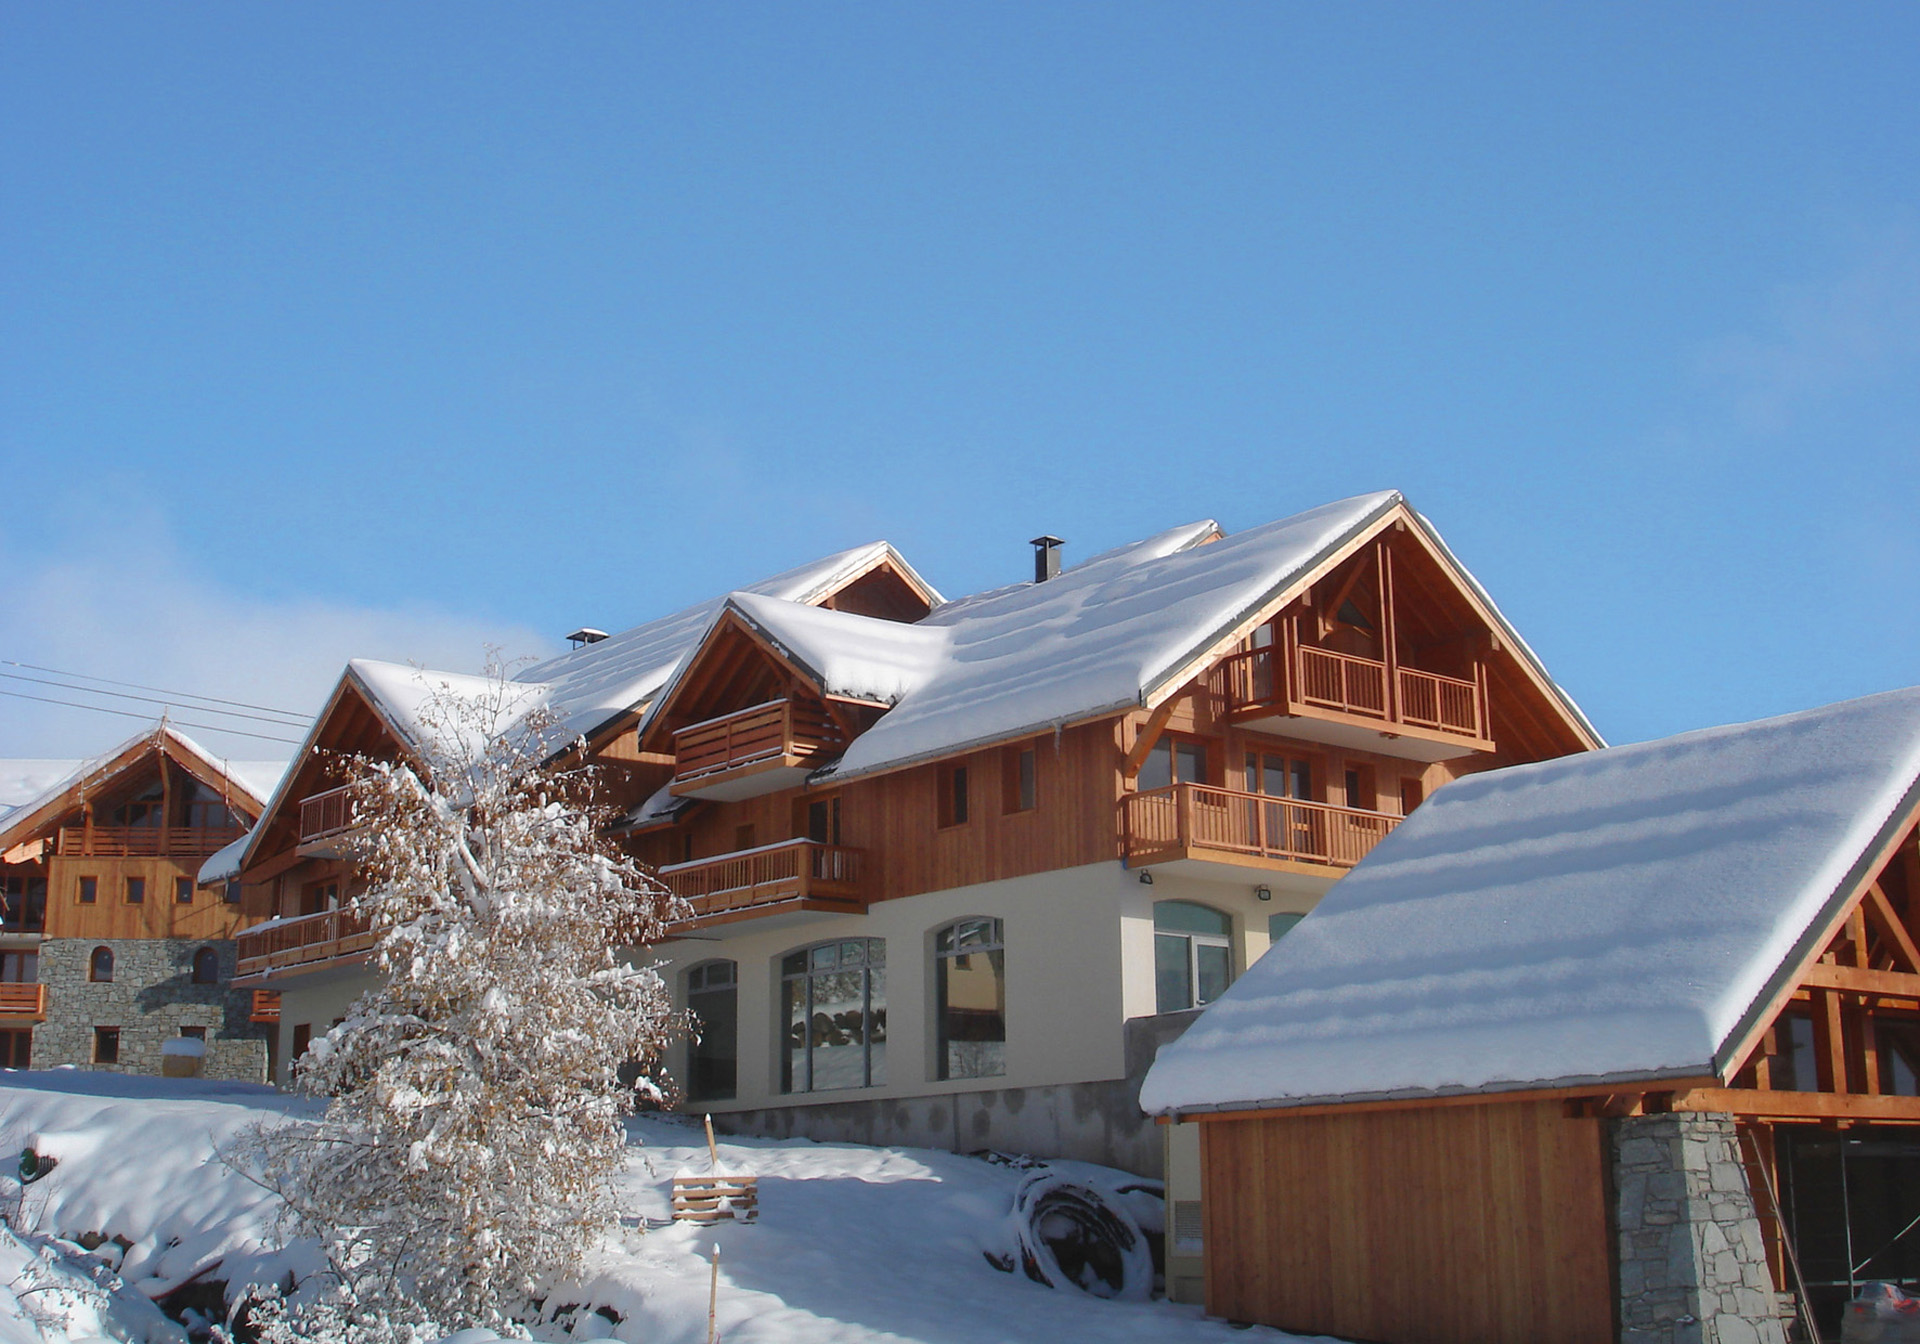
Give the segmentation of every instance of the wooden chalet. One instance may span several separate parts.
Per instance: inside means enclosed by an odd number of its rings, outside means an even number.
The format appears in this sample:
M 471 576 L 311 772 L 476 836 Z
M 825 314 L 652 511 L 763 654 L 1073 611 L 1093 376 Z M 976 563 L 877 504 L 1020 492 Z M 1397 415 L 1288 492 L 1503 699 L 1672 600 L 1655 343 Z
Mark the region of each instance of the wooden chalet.
M 1219 993 L 1429 794 L 1459 775 L 1591 749 L 1599 738 L 1427 522 L 1393 492 L 1339 502 L 1229 537 L 1210 521 L 1182 526 L 1065 568 L 1048 537 L 1032 581 L 944 602 L 886 545 L 870 546 L 606 640 L 582 630 L 583 647 L 522 675 L 631 804 L 618 838 L 693 907 L 689 922 L 652 954 L 703 1028 L 669 1063 L 686 1095 L 734 1131 L 798 1132 L 1076 1155 L 1157 1171 L 1162 1150 L 1133 1099 L 1151 1047 Z M 341 853 L 340 755 L 407 751 L 409 700 L 444 675 L 355 662 L 317 723 L 312 740 L 234 865 L 279 918 L 241 936 L 242 978 L 284 992 L 282 1036 L 290 1058 L 364 987 L 371 933 L 342 908 L 353 881 Z
M 263 795 L 282 769 L 281 762 L 229 762 L 217 758 L 163 723 L 73 770 L 0 818 L 0 891 L 6 899 L 0 925 L 0 1062 L 16 1067 L 70 1064 L 158 1073 L 162 1039 L 184 1033 L 208 1039 L 207 1068 L 221 1076 L 259 1080 L 267 1074 L 265 1040 L 250 997 L 229 999 L 235 932 L 264 913 L 240 901 L 238 890 L 202 890 L 195 875 L 209 855 L 240 838 L 260 812 Z
M 1641 1340 L 1784 1341 L 1790 1319 L 1834 1341 L 1845 1302 L 1868 1280 L 1920 1283 L 1920 698 L 1910 689 L 1777 719 L 1487 774 L 1449 789 L 1360 864 L 1299 929 L 1160 1055 L 1143 1089 L 1143 1106 L 1198 1132 L 1198 1163 L 1169 1194 L 1210 1313 L 1297 1331 L 1409 1344 Z

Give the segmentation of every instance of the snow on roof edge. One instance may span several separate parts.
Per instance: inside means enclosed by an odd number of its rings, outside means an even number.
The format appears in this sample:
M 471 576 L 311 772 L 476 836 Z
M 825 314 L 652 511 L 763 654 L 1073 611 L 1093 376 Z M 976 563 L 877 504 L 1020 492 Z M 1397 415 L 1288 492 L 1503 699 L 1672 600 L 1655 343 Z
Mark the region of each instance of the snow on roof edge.
M 1618 1087 L 1623 1084 L 1671 1082 L 1686 1079 L 1705 1079 L 1713 1071 L 1710 1064 L 1618 1074 L 1565 1075 L 1557 1078 L 1501 1081 L 1477 1086 L 1452 1085 L 1434 1089 L 1413 1088 L 1353 1094 L 1329 1094 L 1236 1102 L 1212 1103 L 1144 1109 L 1146 1114 L 1178 1117 L 1298 1110 L 1303 1108 L 1366 1105 L 1388 1102 L 1442 1101 L 1455 1098 L 1512 1096 L 1535 1092 L 1591 1087 Z

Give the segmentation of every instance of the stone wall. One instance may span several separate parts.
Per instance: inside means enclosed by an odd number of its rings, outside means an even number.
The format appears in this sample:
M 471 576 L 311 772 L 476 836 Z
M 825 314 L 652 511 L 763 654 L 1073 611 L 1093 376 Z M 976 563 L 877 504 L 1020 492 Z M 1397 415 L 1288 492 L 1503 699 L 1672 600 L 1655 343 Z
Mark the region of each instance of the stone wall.
M 265 1029 L 251 1022 L 252 990 L 233 988 L 236 943 L 230 940 L 124 939 L 103 940 L 49 939 L 39 948 L 39 979 L 47 985 L 47 1020 L 33 1028 L 32 1053 L 36 1069 L 66 1065 L 148 1075 L 162 1074 L 162 1042 L 180 1036 L 182 1027 L 206 1027 L 207 1049 L 201 1068 L 204 1077 L 253 1082 L 266 1082 L 267 1052 Z M 120 1028 L 119 1063 L 99 1066 L 92 1061 L 96 1026 Z M 203 947 L 213 947 L 221 957 L 218 983 L 196 985 L 192 980 L 192 958 Z M 102 945 L 114 953 L 114 977 L 110 983 L 89 980 L 91 953 Z
M 1621 1341 L 1625 1344 L 1786 1344 L 1788 1308 L 1773 1286 L 1731 1116 L 1676 1113 L 1627 1118 L 1612 1122 L 1612 1149 L 1619 1273 Z

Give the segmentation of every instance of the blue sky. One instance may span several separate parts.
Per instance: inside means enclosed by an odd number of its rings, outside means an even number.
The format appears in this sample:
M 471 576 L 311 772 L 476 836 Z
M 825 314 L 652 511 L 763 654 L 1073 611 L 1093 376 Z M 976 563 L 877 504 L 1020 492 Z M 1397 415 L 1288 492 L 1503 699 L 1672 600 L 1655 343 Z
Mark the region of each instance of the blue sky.
M 309 709 L 353 653 L 472 667 L 486 642 L 534 653 L 582 622 L 616 629 L 828 551 L 884 535 L 949 594 L 1023 577 L 1029 536 L 1055 531 L 1078 556 L 1196 517 L 1237 529 L 1360 491 L 1396 486 L 1428 514 L 1610 739 L 1624 742 L 1920 681 L 1914 503 L 1920 487 L 1920 10 L 1910 6 L 704 5 L 0 4 L 0 461 L 6 484 L 0 658 Z M 82 754 L 133 723 L 0 699 L 0 756 Z M 239 757 L 275 748 L 208 736 Z

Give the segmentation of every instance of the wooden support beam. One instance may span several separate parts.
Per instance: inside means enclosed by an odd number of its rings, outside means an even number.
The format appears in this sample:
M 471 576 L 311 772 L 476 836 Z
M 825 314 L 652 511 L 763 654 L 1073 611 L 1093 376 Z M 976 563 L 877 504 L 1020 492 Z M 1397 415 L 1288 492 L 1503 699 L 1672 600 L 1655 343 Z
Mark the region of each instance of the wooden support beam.
M 1179 697 L 1174 695 L 1155 708 L 1141 728 L 1133 746 L 1124 759 L 1122 767 L 1123 778 L 1129 780 L 1134 779 L 1147 756 L 1164 731 Z
M 1376 543 L 1383 651 L 1385 666 L 1387 719 L 1394 724 L 1402 721 L 1398 677 L 1398 643 L 1391 553 L 1383 539 Z
M 1840 1120 L 1894 1122 L 1920 1124 L 1920 1097 L 1804 1092 L 1761 1091 L 1756 1089 L 1701 1088 L 1675 1094 L 1672 1109 L 1684 1112 L 1725 1112 L 1738 1116 L 1783 1120 Z
M 1356 559 L 1346 577 L 1330 598 L 1317 606 L 1317 627 L 1320 638 L 1324 638 L 1331 629 L 1343 604 L 1347 601 L 1366 569 L 1365 561 Z
M 1836 991 L 1920 1001 L 1920 974 L 1869 969 L 1824 963 L 1816 963 L 1808 967 L 1801 984 L 1811 990 Z
M 1818 995 L 1816 1008 L 1817 1068 L 1819 1088 L 1822 1092 L 1843 1093 L 1848 1090 L 1848 1070 L 1841 996 L 1837 991 L 1825 990 Z
M 1861 904 L 1856 904 L 1850 914 L 1848 921 L 1848 932 L 1852 947 L 1852 960 L 1855 967 L 1865 968 L 1870 966 L 1867 944 L 1868 942 L 1866 918 Z
M 1877 881 L 1867 887 L 1863 904 L 1885 936 L 1889 938 L 1903 960 L 1907 971 L 1920 973 L 1920 950 Z

